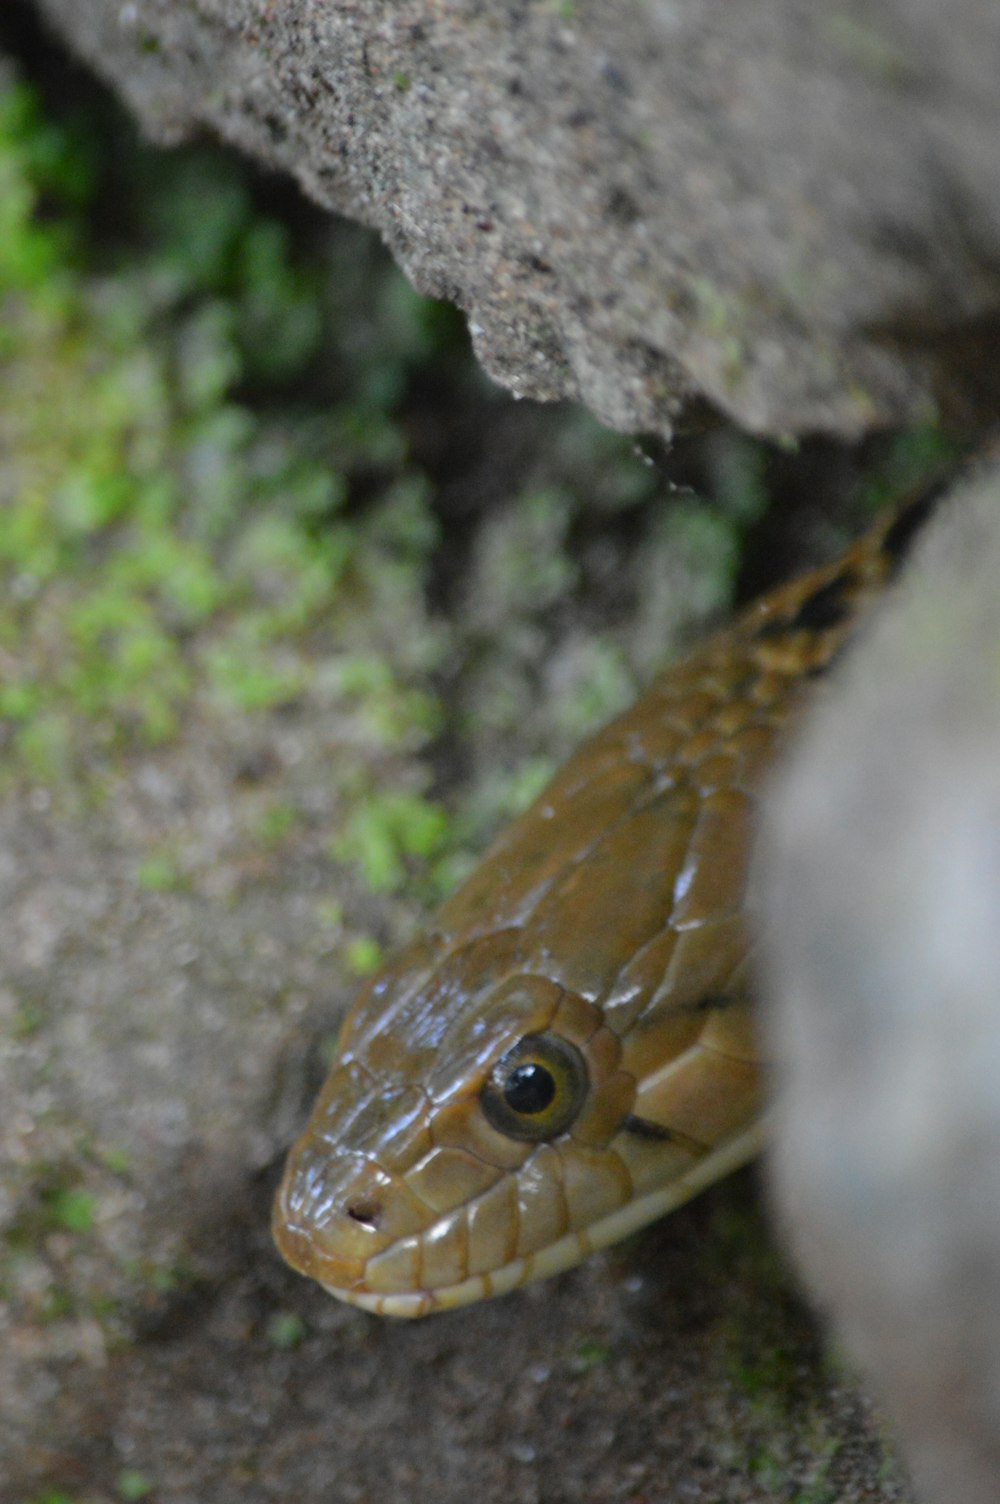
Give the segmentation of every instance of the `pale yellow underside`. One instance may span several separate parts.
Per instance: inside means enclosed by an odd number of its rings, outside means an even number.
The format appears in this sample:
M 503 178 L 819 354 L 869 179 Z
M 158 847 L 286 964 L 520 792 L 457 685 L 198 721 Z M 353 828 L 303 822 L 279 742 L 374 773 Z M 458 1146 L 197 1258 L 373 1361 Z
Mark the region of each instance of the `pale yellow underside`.
M 506 1293 L 525 1284 L 566 1270 L 596 1251 L 619 1240 L 675 1208 L 754 1157 L 762 1148 L 768 1136 L 768 1118 L 762 1115 L 749 1129 L 716 1147 L 686 1173 L 624 1205 L 586 1229 L 571 1232 L 532 1255 L 508 1263 L 495 1270 L 440 1289 L 386 1294 L 377 1294 L 324 1287 L 334 1296 L 375 1314 L 410 1318 L 419 1317 Z

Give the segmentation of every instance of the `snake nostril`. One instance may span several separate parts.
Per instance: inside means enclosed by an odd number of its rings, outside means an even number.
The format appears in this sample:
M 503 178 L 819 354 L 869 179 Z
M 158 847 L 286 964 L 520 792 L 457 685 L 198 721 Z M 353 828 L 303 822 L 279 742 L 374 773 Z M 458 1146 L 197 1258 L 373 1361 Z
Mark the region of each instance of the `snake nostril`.
M 365 1226 L 373 1229 L 377 1228 L 383 1210 L 382 1205 L 379 1201 L 373 1198 L 361 1198 L 346 1205 L 346 1214 L 355 1221 Z

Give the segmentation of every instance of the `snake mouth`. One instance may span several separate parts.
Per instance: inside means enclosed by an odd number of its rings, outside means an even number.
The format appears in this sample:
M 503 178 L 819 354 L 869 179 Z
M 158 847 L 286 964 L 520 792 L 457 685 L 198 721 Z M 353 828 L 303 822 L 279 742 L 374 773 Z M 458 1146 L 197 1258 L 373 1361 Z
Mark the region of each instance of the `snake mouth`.
M 334 1297 L 373 1314 L 415 1319 L 507 1293 L 536 1280 L 563 1272 L 598 1250 L 617 1241 L 686 1202 L 716 1180 L 745 1164 L 760 1152 L 768 1136 L 769 1118 L 764 1114 L 743 1131 L 723 1141 L 684 1173 L 613 1211 L 586 1228 L 570 1231 L 537 1252 L 508 1262 L 493 1270 L 438 1288 L 382 1293 L 365 1288 L 363 1265 L 359 1274 L 352 1267 L 351 1278 L 340 1283 L 341 1270 L 310 1253 L 308 1271 Z M 294 1261 L 300 1269 L 304 1266 L 298 1257 Z

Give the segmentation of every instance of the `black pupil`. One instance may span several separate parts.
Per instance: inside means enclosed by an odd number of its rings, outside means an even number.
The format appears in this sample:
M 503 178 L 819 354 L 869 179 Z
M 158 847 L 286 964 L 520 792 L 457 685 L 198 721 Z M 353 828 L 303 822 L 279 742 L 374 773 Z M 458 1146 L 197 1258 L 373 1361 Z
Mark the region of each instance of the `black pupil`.
M 521 1114 L 535 1114 L 541 1112 L 551 1104 L 556 1092 L 556 1084 L 551 1074 L 545 1067 L 535 1063 L 528 1062 L 517 1066 L 511 1072 L 503 1088 L 503 1096 L 508 1106 L 514 1111 Z

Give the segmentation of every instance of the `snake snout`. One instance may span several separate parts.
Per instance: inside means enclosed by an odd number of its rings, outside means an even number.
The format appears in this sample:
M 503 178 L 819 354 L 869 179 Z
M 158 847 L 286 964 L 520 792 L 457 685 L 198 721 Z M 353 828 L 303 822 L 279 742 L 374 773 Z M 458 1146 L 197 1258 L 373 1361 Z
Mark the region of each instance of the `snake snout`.
M 293 1146 L 275 1204 L 273 1224 L 275 1239 L 283 1256 L 294 1268 L 345 1295 L 366 1285 L 370 1263 L 401 1242 L 424 1232 L 432 1214 L 408 1189 L 404 1181 L 364 1152 L 335 1147 L 325 1139 L 308 1132 Z

